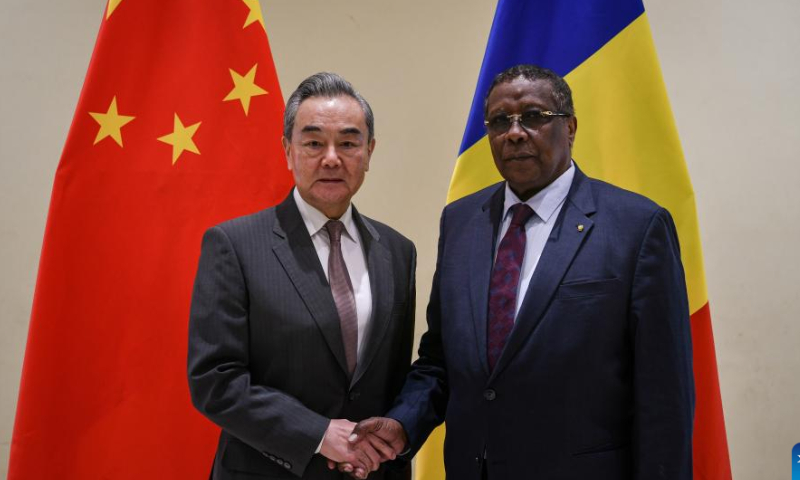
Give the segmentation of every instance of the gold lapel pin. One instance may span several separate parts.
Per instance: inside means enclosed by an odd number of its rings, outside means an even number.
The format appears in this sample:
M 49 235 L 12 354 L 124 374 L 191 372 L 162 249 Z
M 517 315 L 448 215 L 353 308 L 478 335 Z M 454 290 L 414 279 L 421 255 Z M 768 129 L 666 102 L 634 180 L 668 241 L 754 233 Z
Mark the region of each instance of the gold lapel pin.
M 576 226 L 578 227 L 577 228 L 578 232 L 583 232 L 584 228 L 584 225 L 580 224 Z

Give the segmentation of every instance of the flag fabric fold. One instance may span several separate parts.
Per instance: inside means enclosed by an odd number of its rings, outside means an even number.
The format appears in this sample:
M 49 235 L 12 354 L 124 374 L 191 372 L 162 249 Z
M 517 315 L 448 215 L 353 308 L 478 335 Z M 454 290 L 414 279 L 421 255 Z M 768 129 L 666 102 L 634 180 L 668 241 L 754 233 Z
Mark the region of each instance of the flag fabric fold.
M 212 2 L 141 0 L 110 0 L 106 7 L 89 68 L 55 178 L 36 285 L 7 476 L 10 480 L 114 478 L 207 478 L 219 430 L 192 408 L 186 378 L 186 347 L 190 296 L 203 230 L 229 218 L 271 206 L 287 195 L 292 183 L 281 149 L 283 103 L 258 0 L 217 0 Z
M 447 198 L 450 202 L 501 180 L 493 162 L 483 124 L 484 96 L 495 75 L 516 64 L 527 63 L 546 67 L 565 77 L 572 89 L 579 125 L 573 157 L 586 174 L 649 197 L 670 211 L 678 229 L 690 303 L 696 396 L 695 425 L 693 442 L 694 478 L 701 480 L 731 479 L 730 467 L 703 264 L 694 194 L 667 96 L 647 17 L 642 0 L 578 0 L 567 2 L 551 2 L 544 0 L 499 0 L 466 127 Z M 445 428 L 439 428 L 430 438 L 417 458 L 417 480 L 443 479 L 442 442 Z

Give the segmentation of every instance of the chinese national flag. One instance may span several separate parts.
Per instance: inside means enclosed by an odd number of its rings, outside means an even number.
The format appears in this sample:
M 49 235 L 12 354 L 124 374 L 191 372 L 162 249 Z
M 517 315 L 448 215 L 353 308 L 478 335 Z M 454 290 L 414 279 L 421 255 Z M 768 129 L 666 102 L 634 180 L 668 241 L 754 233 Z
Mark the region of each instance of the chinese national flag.
M 109 0 L 69 135 L 55 177 L 34 300 L 11 451 L 8 479 L 201 479 L 209 476 L 218 430 L 191 407 L 186 377 L 186 346 L 190 295 L 203 231 L 211 225 L 273 205 L 286 196 L 291 184 L 280 143 L 283 104 L 258 0 Z

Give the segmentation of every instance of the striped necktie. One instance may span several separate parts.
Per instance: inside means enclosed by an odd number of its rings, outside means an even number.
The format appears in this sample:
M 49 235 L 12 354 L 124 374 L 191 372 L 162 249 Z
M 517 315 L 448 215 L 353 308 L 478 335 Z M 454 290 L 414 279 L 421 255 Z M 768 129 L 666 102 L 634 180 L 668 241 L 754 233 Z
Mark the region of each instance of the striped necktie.
M 357 361 L 358 323 L 356 305 L 353 288 L 341 249 L 341 236 L 344 226 L 342 222 L 337 220 L 330 220 L 325 225 L 330 241 L 330 251 L 328 259 L 328 273 L 331 290 L 340 320 L 341 330 L 348 370 L 352 377 Z

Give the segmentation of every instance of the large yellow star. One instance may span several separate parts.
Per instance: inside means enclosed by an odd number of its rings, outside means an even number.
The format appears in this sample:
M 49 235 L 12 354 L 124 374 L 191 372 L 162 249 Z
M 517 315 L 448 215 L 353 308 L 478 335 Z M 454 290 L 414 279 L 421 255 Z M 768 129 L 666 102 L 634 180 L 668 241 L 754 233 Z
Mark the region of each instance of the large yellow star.
M 257 65 L 256 63 L 246 75 L 242 76 L 233 70 L 229 70 L 235 86 L 231 92 L 225 97 L 223 101 L 240 100 L 243 108 L 246 115 L 248 115 L 251 97 L 269 93 L 254 83 L 256 73 Z
M 106 15 L 106 20 L 107 20 L 122 1 L 123 0 L 108 0 L 107 10 Z
M 117 109 L 116 96 L 114 96 L 106 113 L 88 112 L 92 117 L 100 126 L 94 142 L 96 144 L 103 139 L 110 136 L 121 148 L 123 145 L 121 131 L 122 127 L 134 119 L 136 117 L 130 116 L 119 115 Z
M 173 146 L 172 161 L 173 165 L 176 163 L 180 155 L 186 150 L 199 155 L 200 153 L 192 138 L 202 122 L 196 123 L 187 127 L 184 126 L 175 112 L 174 121 L 174 129 L 172 133 L 158 138 L 159 141 L 169 144 Z
M 244 25 L 243 28 L 245 28 L 257 21 L 257 22 L 261 23 L 263 29 L 264 25 L 263 17 L 259 0 L 242 0 L 249 9 L 249 13 Z

